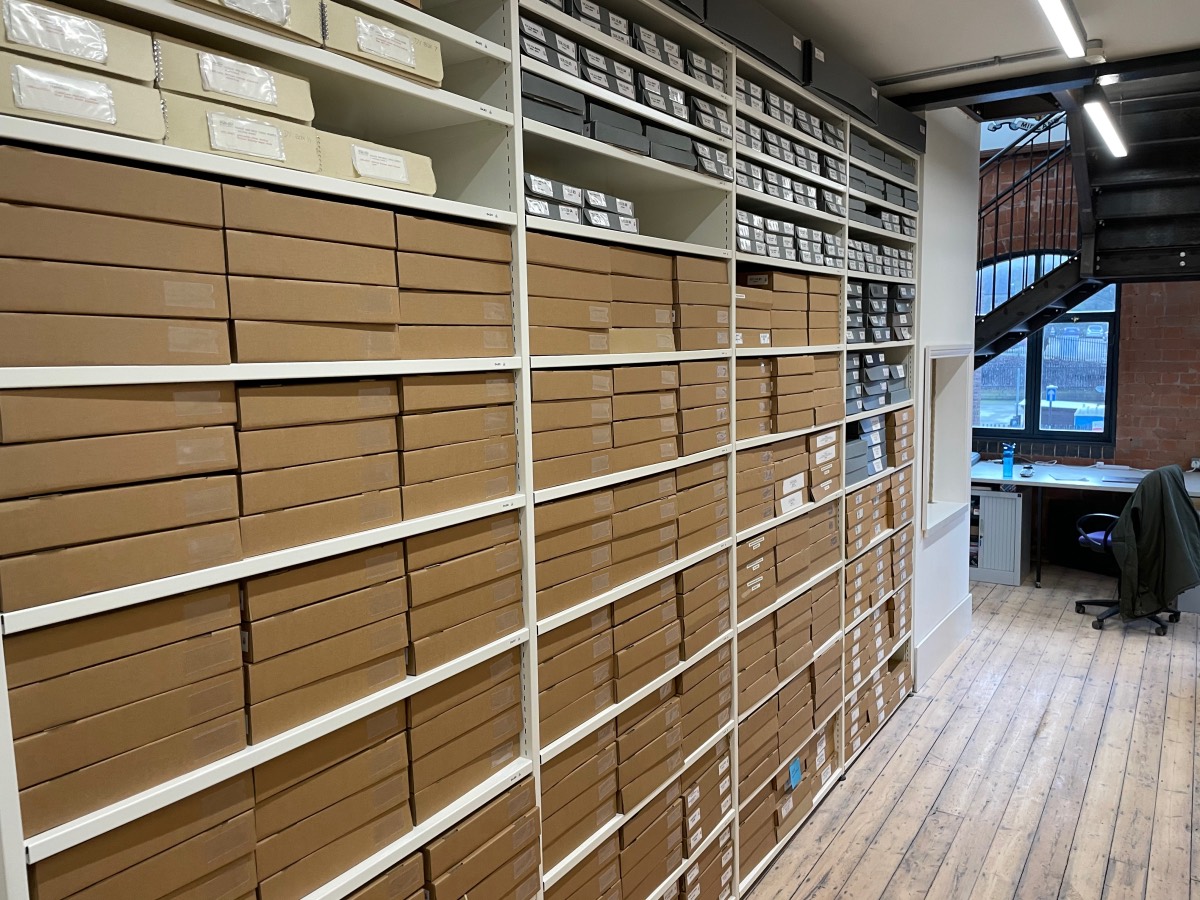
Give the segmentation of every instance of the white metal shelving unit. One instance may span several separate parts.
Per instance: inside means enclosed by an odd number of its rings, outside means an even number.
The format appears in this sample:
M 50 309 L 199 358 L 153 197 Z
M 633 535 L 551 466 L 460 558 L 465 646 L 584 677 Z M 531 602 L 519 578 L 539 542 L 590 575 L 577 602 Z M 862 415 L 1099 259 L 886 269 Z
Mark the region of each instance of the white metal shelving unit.
M 131 366 L 0 369 L 0 390 L 114 384 L 367 377 L 510 370 L 517 380 L 518 490 L 510 497 L 202 570 L 0 615 L 1 632 L 12 634 L 321 559 L 517 509 L 523 533 L 523 628 L 499 641 L 113 805 L 27 839 L 22 835 L 0 644 L 0 882 L 11 900 L 29 900 L 26 867 L 281 755 L 516 647 L 521 648 L 524 727 L 522 756 L 387 847 L 309 894 L 308 900 L 342 899 L 524 778 L 533 777 L 540 795 L 541 766 L 712 654 L 727 653 L 736 679 L 738 635 L 834 574 L 844 596 L 846 564 L 892 536 L 891 529 L 812 576 L 753 615 L 738 619 L 736 579 L 730 579 L 730 630 L 641 689 L 552 741 L 541 741 L 537 673 L 539 636 L 722 553 L 735 569 L 737 544 L 833 503 L 844 534 L 844 495 L 915 464 L 897 466 L 764 522 L 740 528 L 730 502 L 731 536 L 556 614 L 537 618 L 534 535 L 537 505 L 716 459 L 728 461 L 728 497 L 737 495 L 736 453 L 836 428 L 845 451 L 846 424 L 913 406 L 906 402 L 797 431 L 738 439 L 733 421 L 728 445 L 666 462 L 563 485 L 533 488 L 530 384 L 533 370 L 728 360 L 731 410 L 736 400 L 735 362 L 741 358 L 839 354 L 850 352 L 916 350 L 920 341 L 579 356 L 531 356 L 527 342 L 526 235 L 531 231 L 646 250 L 725 260 L 732 277 L 739 266 L 911 285 L 918 280 L 882 276 L 737 252 L 734 234 L 738 207 L 841 234 L 914 249 L 918 240 L 744 189 L 524 118 L 520 73 L 530 72 L 632 115 L 807 183 L 918 220 L 921 214 L 802 169 L 528 59 L 518 52 L 521 14 L 698 96 L 727 111 L 858 169 L 913 190 L 920 186 L 870 165 L 585 25 L 541 0 L 427 0 L 422 10 L 396 0 L 343 0 L 352 6 L 441 41 L 447 74 L 442 90 L 425 86 L 364 63 L 172 0 L 78 0 L 96 12 L 273 66 L 310 79 L 318 112 L 316 126 L 434 156 L 438 196 L 424 196 L 26 119 L 0 115 L 0 139 L 388 208 L 510 228 L 513 246 L 515 356 L 499 358 L 153 367 Z M 729 87 L 738 74 L 791 98 L 799 105 L 916 162 L 913 153 L 850 121 L 842 112 L 657 0 L 610 0 L 604 5 L 690 48 L 702 51 L 725 67 Z M 522 212 L 526 169 L 601 189 L 623 184 L 638 207 L 644 233 L 634 235 L 530 217 Z M 728 834 L 734 846 L 734 897 L 744 897 L 791 837 L 805 825 L 811 810 L 748 872 L 738 854 L 738 811 L 751 798 L 738 796 L 738 728 L 806 669 L 801 668 L 750 709 L 739 710 L 734 689 L 730 717 L 685 761 L 688 766 L 720 742 L 730 741 L 733 806 L 697 850 L 662 881 L 649 900 L 661 898 L 701 852 Z M 812 807 L 818 806 L 869 742 L 849 755 L 842 738 L 844 704 L 858 691 L 843 680 L 839 702 L 827 721 L 838 722 L 836 744 Z M 618 813 L 543 875 L 547 889 L 618 831 L 637 809 Z M 841 648 L 844 636 L 890 599 L 886 597 L 850 622 L 842 611 L 837 632 L 814 651 L 809 663 Z M 912 646 L 909 632 L 898 638 L 876 670 Z M 731 277 L 730 330 L 736 329 L 735 278 Z M 674 779 L 659 786 L 640 806 L 651 803 Z

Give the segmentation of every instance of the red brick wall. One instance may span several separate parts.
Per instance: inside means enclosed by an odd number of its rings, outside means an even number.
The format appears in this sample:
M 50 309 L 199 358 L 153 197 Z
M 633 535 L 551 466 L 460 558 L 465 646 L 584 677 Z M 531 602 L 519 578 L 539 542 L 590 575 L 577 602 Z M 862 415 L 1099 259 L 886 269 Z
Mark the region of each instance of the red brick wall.
M 1192 456 L 1200 456 L 1200 282 L 1129 284 L 1122 287 L 1119 357 L 1116 463 L 1144 468 L 1153 468 L 1174 463 L 1187 467 Z

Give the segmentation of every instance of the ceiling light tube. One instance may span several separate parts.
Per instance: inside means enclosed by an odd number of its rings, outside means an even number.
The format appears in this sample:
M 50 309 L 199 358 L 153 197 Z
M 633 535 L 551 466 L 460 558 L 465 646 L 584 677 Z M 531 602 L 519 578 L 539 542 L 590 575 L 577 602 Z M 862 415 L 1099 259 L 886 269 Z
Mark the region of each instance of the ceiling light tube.
M 1100 88 L 1094 86 L 1084 90 L 1083 106 L 1090 119 L 1114 157 L 1123 158 L 1128 156 L 1128 150 L 1116 127 L 1111 108 L 1103 92 Z
M 1070 0 L 1038 0 L 1044 14 L 1048 20 L 1066 55 L 1070 58 L 1083 58 L 1086 54 L 1086 37 Z

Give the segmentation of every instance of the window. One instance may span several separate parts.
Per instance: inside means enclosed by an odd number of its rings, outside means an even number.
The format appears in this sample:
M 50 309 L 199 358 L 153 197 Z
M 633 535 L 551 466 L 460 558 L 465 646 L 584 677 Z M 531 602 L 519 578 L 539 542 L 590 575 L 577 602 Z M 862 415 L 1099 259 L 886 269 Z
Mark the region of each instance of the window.
M 1111 443 L 1114 438 L 1118 287 L 1111 284 L 1031 338 L 1026 339 L 983 365 L 975 373 L 976 399 L 974 421 L 977 436 Z

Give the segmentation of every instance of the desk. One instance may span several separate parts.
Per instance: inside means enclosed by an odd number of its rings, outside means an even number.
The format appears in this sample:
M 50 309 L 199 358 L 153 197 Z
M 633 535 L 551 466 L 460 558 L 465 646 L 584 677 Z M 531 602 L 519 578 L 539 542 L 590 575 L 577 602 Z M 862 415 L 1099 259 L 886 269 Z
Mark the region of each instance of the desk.
M 1133 494 L 1146 471 L 1116 466 L 1081 466 L 1034 464 L 1031 477 L 1023 477 L 1019 474 L 1025 466 L 1015 462 L 1013 478 L 1003 478 L 1001 461 L 982 461 L 971 467 L 971 483 L 983 485 L 1013 485 L 1019 487 L 1033 487 L 1034 493 L 1036 587 L 1041 588 L 1042 560 L 1042 493 L 1045 488 L 1056 488 Z M 1185 482 L 1189 495 L 1194 499 L 1200 499 L 1200 473 L 1185 473 Z

